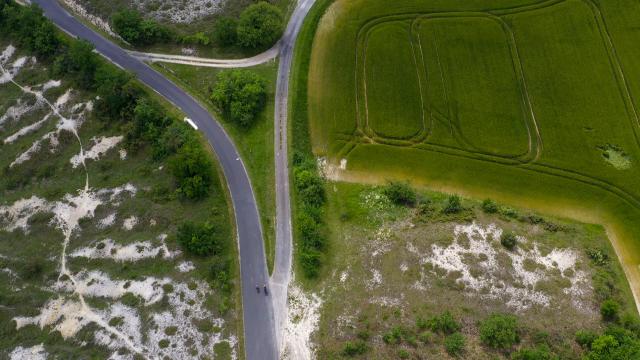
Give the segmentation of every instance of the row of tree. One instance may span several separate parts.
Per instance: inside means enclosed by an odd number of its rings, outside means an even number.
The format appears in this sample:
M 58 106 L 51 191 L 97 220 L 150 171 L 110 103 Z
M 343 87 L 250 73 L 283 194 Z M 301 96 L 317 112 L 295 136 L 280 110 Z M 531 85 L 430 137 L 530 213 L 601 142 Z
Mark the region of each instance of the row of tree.
M 318 276 L 328 247 L 327 240 L 327 231 L 323 215 L 326 198 L 324 179 L 320 176 L 315 162 L 301 153 L 294 153 L 293 160 L 293 179 L 296 192 L 296 198 L 297 204 L 295 224 L 298 241 L 297 248 L 298 253 L 297 257 L 304 276 L 308 278 L 314 278 Z
M 158 43 L 176 42 L 191 44 L 210 45 L 212 37 L 217 44 L 224 47 L 231 46 L 237 46 L 249 49 L 261 49 L 270 46 L 276 42 L 282 34 L 284 17 L 279 8 L 266 2 L 261 2 L 250 5 L 243 11 L 238 19 L 227 17 L 222 17 L 216 21 L 211 36 L 204 32 L 187 35 L 181 35 L 152 19 L 145 19 L 139 11 L 131 9 L 123 9 L 113 14 L 110 20 L 114 31 L 127 42 L 137 46 L 146 46 Z

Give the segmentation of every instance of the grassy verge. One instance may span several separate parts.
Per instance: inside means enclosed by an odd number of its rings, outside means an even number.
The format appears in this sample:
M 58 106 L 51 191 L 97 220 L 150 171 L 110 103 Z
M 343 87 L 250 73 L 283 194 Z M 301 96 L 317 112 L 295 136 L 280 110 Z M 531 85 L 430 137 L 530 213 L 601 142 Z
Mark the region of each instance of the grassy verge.
M 247 168 L 257 200 L 262 223 L 268 268 L 272 272 L 275 247 L 275 196 L 274 192 L 275 182 L 273 144 L 274 135 L 273 122 L 275 83 L 277 72 L 277 61 L 251 68 L 250 69 L 265 78 L 268 84 L 267 105 L 254 124 L 248 130 L 226 120 L 214 107 L 209 97 L 211 90 L 215 85 L 217 74 L 221 71 L 226 71 L 220 69 L 173 64 L 167 64 L 153 63 L 154 67 L 174 80 L 197 98 L 220 120 L 238 148 Z

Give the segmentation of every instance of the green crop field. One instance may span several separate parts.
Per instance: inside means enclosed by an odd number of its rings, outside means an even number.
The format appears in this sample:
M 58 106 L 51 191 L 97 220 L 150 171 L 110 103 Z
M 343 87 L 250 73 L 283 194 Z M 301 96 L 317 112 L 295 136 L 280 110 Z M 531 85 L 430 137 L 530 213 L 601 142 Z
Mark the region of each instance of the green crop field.
M 313 152 L 335 166 L 333 179 L 366 182 L 381 182 L 393 179 L 410 179 L 414 184 L 478 198 L 490 198 L 554 215 L 603 224 L 624 267 L 637 300 L 640 293 L 640 126 L 637 109 L 640 104 L 640 28 L 636 25 L 640 14 L 640 2 L 628 0 L 510 0 L 457 2 L 448 0 L 421 1 L 335 0 L 318 21 L 316 35 L 302 40 L 313 41 L 307 83 L 293 86 L 306 86 L 307 108 L 293 110 L 294 122 L 308 119 Z

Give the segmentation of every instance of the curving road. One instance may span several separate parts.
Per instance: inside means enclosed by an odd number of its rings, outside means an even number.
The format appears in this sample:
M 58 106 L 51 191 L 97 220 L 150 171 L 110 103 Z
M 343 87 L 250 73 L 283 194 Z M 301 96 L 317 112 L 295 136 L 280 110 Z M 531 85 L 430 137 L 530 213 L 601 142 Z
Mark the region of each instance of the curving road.
M 244 344 L 247 359 L 277 359 L 278 353 L 275 336 L 275 324 L 271 297 L 256 294 L 255 284 L 267 283 L 269 279 L 266 265 L 261 225 L 253 192 L 246 170 L 237 150 L 227 134 L 218 122 L 192 97 L 169 80 L 119 47 L 87 27 L 73 17 L 55 0 L 31 0 L 44 10 L 45 15 L 63 30 L 73 36 L 84 39 L 92 43 L 98 52 L 120 67 L 137 75 L 138 79 L 179 108 L 196 123 L 214 150 L 222 166 L 234 207 L 239 247 L 242 285 L 244 333 Z

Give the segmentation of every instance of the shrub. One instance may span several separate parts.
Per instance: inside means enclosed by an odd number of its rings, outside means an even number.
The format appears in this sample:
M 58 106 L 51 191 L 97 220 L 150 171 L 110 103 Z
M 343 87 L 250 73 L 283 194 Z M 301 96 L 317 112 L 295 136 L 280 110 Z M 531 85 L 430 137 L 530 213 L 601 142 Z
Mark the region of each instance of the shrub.
M 444 341 L 444 345 L 447 352 L 449 354 L 452 356 L 458 356 L 464 352 L 466 344 L 466 339 L 461 333 L 457 332 L 446 337 Z
M 515 234 L 511 232 L 503 232 L 500 238 L 500 243 L 506 248 L 510 250 L 513 250 L 517 244 L 517 238 Z
M 126 292 L 120 299 L 121 303 L 130 307 L 137 307 L 141 302 L 141 301 L 140 297 L 130 292 Z
M 411 206 L 415 205 L 417 197 L 415 192 L 408 183 L 398 182 L 390 182 L 383 190 L 383 194 L 391 201 L 397 205 L 402 205 Z
M 587 255 L 592 261 L 595 265 L 601 266 L 606 265 L 608 261 L 609 260 L 607 255 L 603 250 L 599 249 L 587 249 L 586 251 Z
M 220 45 L 225 46 L 229 46 L 235 44 L 237 40 L 237 22 L 235 19 L 224 17 L 216 21 L 214 25 L 213 34 L 215 41 Z
M 231 265 L 231 261 L 227 255 L 221 255 L 220 254 L 213 256 L 209 264 L 209 277 L 212 282 L 214 287 L 222 292 L 227 295 L 231 293 L 232 287 Z M 223 245 L 221 250 L 225 250 L 226 246 Z
M 441 333 L 450 334 L 456 332 L 460 329 L 460 325 L 453 317 L 449 311 L 446 311 L 441 314 L 433 317 L 428 320 L 428 326 L 432 331 Z
M 250 126 L 255 120 L 257 116 L 264 108 L 266 101 L 266 83 L 264 79 L 252 71 L 244 70 L 232 70 L 220 72 L 217 77 L 217 81 L 214 89 L 211 95 L 211 100 L 229 120 L 244 127 Z
M 178 227 L 177 234 L 177 241 L 185 250 L 192 254 L 200 256 L 206 256 L 216 254 L 222 254 L 226 247 L 224 239 L 218 235 L 213 226 L 209 224 L 197 224 L 190 222 L 186 222 Z
M 210 44 L 211 40 L 204 32 L 197 32 L 197 33 L 189 35 L 182 36 L 180 39 L 180 42 L 186 44 L 194 44 L 203 45 L 205 46 Z
M 213 180 L 213 165 L 211 159 L 198 142 L 192 141 L 182 146 L 175 155 L 170 158 L 168 164 L 171 171 L 177 182 L 178 186 L 177 193 L 182 196 L 189 199 L 200 199 L 205 197 L 208 193 Z
M 355 357 L 353 356 L 364 354 L 368 349 L 367 345 L 364 341 L 360 340 L 356 340 L 358 341 L 350 342 L 352 341 L 347 341 L 344 346 L 342 352 L 343 355 L 350 357 Z
M 158 343 L 159 348 L 164 349 L 162 348 L 167 348 L 170 344 L 169 340 L 165 339 L 161 339 Z
M 325 200 L 324 181 L 315 171 L 308 169 L 298 168 L 294 170 L 295 184 L 298 194 L 303 202 L 307 205 L 317 207 L 323 205 Z
M 575 340 L 581 347 L 586 348 L 590 348 L 593 342 L 598 336 L 594 332 L 587 330 L 578 330 L 575 335 Z
M 53 65 L 53 74 L 59 76 L 68 75 L 77 86 L 85 89 L 89 89 L 95 87 L 95 74 L 98 68 L 99 60 L 93 51 L 94 49 L 93 45 L 85 41 L 72 41 L 67 50 L 61 55 L 56 58 Z
M 142 15 L 137 10 L 125 9 L 112 14 L 111 21 L 114 31 L 126 41 L 135 45 L 149 45 L 158 42 L 165 42 L 171 39 L 172 35 L 168 29 L 155 21 L 143 19 Z
M 603 301 L 600 308 L 600 312 L 604 320 L 608 321 L 612 321 L 617 319 L 619 312 L 620 306 L 615 300 L 611 299 L 606 299 L 608 300 Z
M 552 353 L 547 345 L 543 345 L 533 348 L 524 348 L 519 350 L 512 354 L 511 359 L 514 360 L 551 360 L 559 358 Z
M 488 318 L 481 322 L 479 327 L 480 339 L 483 344 L 496 349 L 508 349 L 519 342 L 518 326 L 516 317 L 511 315 L 497 314 L 491 314 Z
M 403 332 L 401 328 L 399 327 L 395 327 L 383 335 L 383 341 L 387 344 L 392 345 L 399 344 L 402 339 Z
M 405 349 L 402 349 L 398 350 L 398 357 L 401 359 L 408 359 L 410 357 L 410 353 Z
M 27 260 L 22 269 L 21 274 L 22 278 L 26 280 L 35 280 L 41 278 L 44 272 L 45 268 L 45 260 L 39 257 L 32 257 Z
M 456 195 L 450 195 L 447 200 L 444 208 L 443 209 L 443 213 L 448 214 L 453 214 L 458 213 L 463 210 L 460 197 Z
M 277 7 L 266 2 L 259 2 L 248 7 L 242 12 L 237 28 L 237 39 L 239 44 L 244 47 L 251 48 L 262 48 L 274 44 L 279 38 L 283 31 L 283 16 L 281 12 Z
M 106 120 L 129 120 L 138 99 L 143 92 L 133 82 L 133 77 L 129 74 L 119 70 L 108 64 L 103 64 L 98 67 L 95 75 L 96 91 L 98 97 L 95 108 L 98 116 Z
M 498 212 L 498 206 L 496 202 L 490 199 L 485 199 L 482 204 L 482 208 L 484 212 L 490 214 L 494 214 Z

